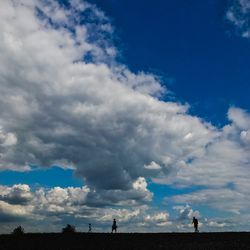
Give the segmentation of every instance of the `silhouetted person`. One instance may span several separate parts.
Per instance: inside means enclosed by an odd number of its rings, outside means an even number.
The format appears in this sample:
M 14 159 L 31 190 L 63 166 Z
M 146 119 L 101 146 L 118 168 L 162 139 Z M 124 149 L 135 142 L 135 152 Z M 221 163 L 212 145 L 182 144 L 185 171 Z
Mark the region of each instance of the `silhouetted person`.
M 89 227 L 88 232 L 91 233 L 92 231 L 92 226 L 89 222 Z
M 116 219 L 113 220 L 112 229 L 112 234 L 113 232 L 114 230 L 116 234 L 117 231 L 117 228 Z
M 198 219 L 194 217 L 193 216 L 193 220 L 192 224 L 194 224 L 194 226 L 195 232 L 199 232 L 198 227 Z

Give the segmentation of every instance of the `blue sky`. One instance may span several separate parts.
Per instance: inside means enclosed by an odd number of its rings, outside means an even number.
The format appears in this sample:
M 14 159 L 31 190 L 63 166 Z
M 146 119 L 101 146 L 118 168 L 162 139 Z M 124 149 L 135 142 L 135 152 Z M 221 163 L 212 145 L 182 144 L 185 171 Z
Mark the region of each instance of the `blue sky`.
M 79 231 L 88 230 L 88 223 L 92 222 L 94 231 L 109 231 L 113 218 L 117 219 L 121 231 L 155 232 L 164 231 L 192 231 L 191 219 L 194 215 L 199 218 L 201 231 L 215 231 L 248 230 L 250 221 L 248 192 L 249 188 L 250 110 L 249 94 L 250 0 L 196 1 L 169 1 L 95 0 L 86 1 L 80 0 L 59 1 L 51 0 L 21 0 L 19 4 L 4 0 L 4 11 L 0 11 L 0 53 L 0 91 L 2 95 L 0 107 L 0 204 L 1 232 L 10 232 L 15 224 L 22 222 L 27 231 L 60 231 L 65 224 L 74 222 Z
M 174 1 L 155 1 L 153 5 L 151 1 L 90 1 L 96 4 L 110 16 L 115 27 L 117 39 L 117 46 L 122 49 L 122 59 L 132 70 L 137 71 L 143 70 L 155 72 L 165 77 L 167 86 L 179 101 L 188 102 L 192 107 L 191 112 L 217 125 L 225 124 L 227 110 L 231 104 L 245 109 L 249 109 L 250 104 L 246 94 L 249 90 L 249 66 L 250 59 L 247 52 L 250 45 L 248 40 L 236 35 L 233 25 L 227 20 L 225 14 L 232 1 L 186 1 L 182 0 Z
M 15 172 L 8 170 L 1 172 L 0 179 L 1 184 L 4 185 L 12 185 L 18 183 L 24 183 L 29 185 L 36 189 L 37 186 L 41 186 L 49 188 L 57 186 L 64 187 L 72 186 L 73 187 L 80 187 L 84 184 L 82 180 L 75 177 L 73 171 L 69 169 L 63 169 L 59 167 L 53 167 L 49 169 L 40 169 L 34 168 L 32 171 L 28 172 Z

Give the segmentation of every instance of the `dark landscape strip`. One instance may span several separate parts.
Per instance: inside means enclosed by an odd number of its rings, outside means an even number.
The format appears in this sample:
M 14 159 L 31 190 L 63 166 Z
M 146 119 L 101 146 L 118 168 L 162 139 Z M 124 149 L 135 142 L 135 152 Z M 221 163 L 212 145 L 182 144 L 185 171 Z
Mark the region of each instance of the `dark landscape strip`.
M 134 249 L 138 250 L 179 249 L 213 250 L 222 249 L 250 249 L 250 232 L 219 232 L 217 233 L 119 233 L 115 234 L 107 233 L 73 233 L 69 234 L 55 233 L 27 233 L 23 235 L 0 235 L 0 249 L 12 250 L 34 250 L 58 250 L 78 250 L 82 249 L 101 250 L 113 250 L 118 249 L 123 250 Z

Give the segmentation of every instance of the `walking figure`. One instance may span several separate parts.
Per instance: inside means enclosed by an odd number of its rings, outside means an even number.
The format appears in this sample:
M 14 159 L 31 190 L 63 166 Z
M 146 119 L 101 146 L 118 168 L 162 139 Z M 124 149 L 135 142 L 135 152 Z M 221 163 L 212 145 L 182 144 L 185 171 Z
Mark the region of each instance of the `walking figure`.
M 89 222 L 89 227 L 88 232 L 91 233 L 92 231 L 92 226 Z
M 199 232 L 198 227 L 198 219 L 194 217 L 193 216 L 193 220 L 192 224 L 194 224 L 194 226 L 195 232 Z
M 113 232 L 114 230 L 116 234 L 117 231 L 117 228 L 116 219 L 113 220 L 112 229 L 112 234 Z

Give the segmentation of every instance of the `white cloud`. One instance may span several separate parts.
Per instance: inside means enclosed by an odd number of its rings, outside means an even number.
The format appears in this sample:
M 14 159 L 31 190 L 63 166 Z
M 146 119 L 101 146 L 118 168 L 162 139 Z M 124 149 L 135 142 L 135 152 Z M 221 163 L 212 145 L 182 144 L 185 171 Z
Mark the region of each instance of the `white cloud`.
M 186 206 L 175 206 L 172 208 L 178 211 L 178 216 L 177 220 L 183 221 L 184 220 L 190 220 L 188 221 L 192 220 L 193 217 L 195 217 L 199 219 L 201 216 L 200 217 L 200 212 L 197 210 L 194 211 L 189 205 L 184 205 Z
M 214 218 L 212 219 L 202 218 L 199 211 L 193 209 L 188 205 L 183 206 L 181 205 L 173 207 L 177 212 L 177 219 L 171 219 L 168 212 L 153 209 L 146 205 L 141 205 L 137 204 L 133 206 L 95 207 L 88 203 L 88 195 L 90 191 L 88 187 L 76 188 L 69 187 L 65 188 L 56 187 L 49 189 L 40 188 L 32 191 L 28 185 L 19 184 L 11 186 L 1 186 L 0 209 L 1 227 L 0 232 L 11 232 L 17 222 L 22 224 L 26 231 L 36 232 L 39 231 L 43 232 L 60 231 L 63 226 L 69 222 L 76 225 L 78 231 L 82 231 L 87 230 L 88 223 L 92 223 L 93 229 L 97 232 L 110 231 L 113 219 L 117 220 L 119 232 L 143 232 L 152 231 L 156 232 L 163 231 L 192 231 L 192 216 L 199 218 L 199 226 L 205 231 L 230 230 L 237 221 L 237 217 L 227 218 Z M 184 196 L 175 197 L 177 203 L 186 201 Z M 244 215 L 245 220 L 240 220 L 240 225 L 246 225 L 248 220 Z M 185 197 L 195 204 L 195 198 Z M 202 205 L 204 200 L 200 199 L 196 202 Z M 216 196 L 212 194 L 214 201 L 216 200 Z M 220 197 L 225 194 L 221 191 Z M 229 203 L 230 199 L 224 203 Z M 217 196 L 217 201 L 219 200 L 219 196 Z M 39 228 L 36 227 L 39 222 Z
M 195 186 L 200 186 L 199 190 L 185 194 L 185 193 L 171 197 L 166 197 L 166 201 L 174 202 L 174 204 L 189 204 L 199 206 L 206 206 L 217 210 L 230 212 L 235 215 L 240 214 L 244 216 L 248 214 L 249 202 L 248 191 L 250 187 L 248 170 L 250 165 L 249 146 L 248 133 L 250 125 L 249 121 L 250 117 L 249 113 L 239 108 L 230 108 L 228 114 L 231 124 L 224 126 L 221 130 L 219 137 L 206 147 L 203 156 L 193 159 L 179 170 L 176 176 L 172 177 L 171 180 L 167 179 L 170 183 L 174 183 L 180 187 Z M 232 230 L 234 224 L 230 223 L 226 223 L 227 230 Z M 209 227 L 213 225 L 205 225 Z M 242 226 L 245 223 L 241 222 Z
M 131 210 L 125 209 L 115 209 L 109 208 L 111 209 L 104 209 L 104 210 L 101 217 L 99 218 L 101 222 L 102 221 L 111 223 L 114 218 L 121 223 L 124 222 L 126 222 L 132 219 L 135 219 L 140 213 L 140 209 Z
M 250 204 L 250 201 L 247 195 L 247 193 L 242 190 L 230 190 L 229 188 L 225 188 L 223 189 L 211 189 L 198 191 L 190 194 L 178 195 L 171 198 L 174 202 L 179 203 L 185 203 L 189 202 L 190 204 L 201 205 L 205 205 L 212 208 L 223 211 L 228 211 L 236 214 L 240 214 L 242 211 L 246 212 Z
M 163 227 L 171 225 L 172 223 L 169 219 L 169 214 L 166 212 L 158 212 L 160 213 L 151 214 L 150 216 L 150 214 L 144 217 L 144 222 L 147 224 L 148 223 L 152 225 L 153 224 L 160 227 Z
M 195 185 L 213 188 L 217 187 L 224 188 L 228 186 L 231 183 L 237 184 L 235 188 L 238 188 L 249 179 L 248 171 L 250 164 L 249 148 L 248 131 L 250 127 L 249 120 L 250 114 L 240 109 L 231 108 L 228 113 L 231 121 L 231 124 L 224 126 L 220 132 L 218 137 L 211 143 L 209 144 L 200 156 L 192 159 L 181 167 L 177 173 L 177 175 L 166 180 L 170 183 L 174 183 L 181 186 L 190 186 Z
M 4 221 L 8 220 L 12 220 L 12 216 L 18 216 L 19 219 L 24 221 L 28 219 L 39 220 L 43 219 L 46 214 L 54 214 L 58 216 L 62 213 L 64 214 L 79 213 L 81 212 L 81 208 L 86 204 L 86 197 L 89 191 L 88 187 L 76 188 L 71 187 L 65 188 L 56 187 L 45 191 L 44 187 L 32 192 L 29 186 L 25 184 L 18 184 L 11 186 L 0 186 L 0 190 L 1 194 L 0 199 L 1 204 L 0 205 L 1 209 L 0 216 L 1 217 L 5 218 Z
M 214 228 L 214 227 L 217 228 L 224 228 L 226 225 L 226 223 L 221 222 L 221 223 L 214 221 L 209 221 L 208 224 L 208 226 Z
M 249 38 L 250 36 L 250 4 L 249 0 L 232 0 L 230 6 L 226 12 L 226 19 L 235 26 L 236 33 L 245 38 Z
M 146 222 L 153 224 L 155 220 L 157 226 L 161 226 L 169 224 L 168 217 L 168 213 L 159 213 L 151 216 L 148 210 L 148 206 L 144 205 L 134 204 L 133 206 L 125 205 L 121 206 L 117 205 L 113 207 L 107 206 L 95 207 L 88 201 L 89 188 L 85 186 L 80 188 L 67 187 L 67 188 L 56 187 L 49 189 L 41 188 L 31 191 L 31 188 L 25 184 L 18 184 L 11 186 L 0 186 L 0 190 L 1 194 L 0 199 L 0 209 L 1 227 L 0 231 L 6 233 L 6 231 L 1 231 L 2 228 L 7 228 L 7 232 L 13 230 L 13 222 L 19 222 L 33 232 L 43 230 L 47 232 L 50 231 L 60 231 L 66 222 L 76 223 L 77 227 L 83 227 L 87 225 L 91 222 L 95 230 L 100 231 L 107 230 L 109 231 L 114 217 L 117 220 L 119 231 L 134 231 L 138 230 L 137 224 L 143 222 L 146 215 L 147 214 L 151 219 Z M 54 225 L 46 228 L 46 224 L 56 224 Z M 39 223 L 39 228 L 37 228 L 37 223 Z
M 15 135 L 16 134 L 10 133 L 3 133 L 5 132 L 1 129 L 3 128 L 0 128 L 0 143 L 1 143 L 0 145 L 4 147 L 12 146 L 16 144 L 17 143 L 17 139 Z
M 15 220 L 16 221 L 22 217 L 26 217 L 30 216 L 30 214 L 27 208 L 20 205 L 11 205 L 3 201 L 0 201 L 0 217 L 3 222 Z
M 144 165 L 144 168 L 149 169 L 157 170 L 161 169 L 161 166 L 153 161 L 149 164 L 148 165 Z
M 248 113 L 245 110 L 238 108 L 233 107 L 229 109 L 228 113 L 228 117 L 233 123 L 235 125 L 240 129 L 249 129 L 250 125 L 250 117 Z
M 146 191 L 147 189 L 147 183 L 144 177 L 140 177 L 133 183 L 133 187 L 135 190 L 139 190 Z
M 179 168 L 180 162 L 184 163 L 191 158 L 200 156 L 207 144 L 217 137 L 216 129 L 198 118 L 188 115 L 188 106 L 177 103 L 160 101 L 158 98 L 165 90 L 156 76 L 142 72 L 135 74 L 125 66 L 119 64 L 105 51 L 114 49 L 110 40 L 113 31 L 111 25 L 107 30 L 108 20 L 103 13 L 94 6 L 83 1 L 70 1 L 72 8 L 66 8 L 53 1 L 11 1 L 3 0 L 5 12 L 0 14 L 0 50 L 1 54 L 0 65 L 0 90 L 2 94 L 0 114 L 0 123 L 5 135 L 13 135 L 8 140 L 9 147 L 7 151 L 1 149 L 1 169 L 12 169 L 27 170 L 30 163 L 45 166 L 50 166 L 57 163 L 63 163 L 63 167 L 72 166 L 76 169 L 76 174 L 83 179 L 90 188 L 105 196 L 120 192 L 120 197 L 131 196 L 139 192 L 132 187 L 138 178 L 165 176 Z M 86 16 L 85 9 L 98 23 L 93 27 Z M 153 161 L 162 167 L 159 171 L 152 168 Z M 84 60 L 87 55 L 92 60 Z M 140 196 L 142 200 L 146 196 Z
M 32 197 L 29 186 L 25 184 L 17 184 L 11 187 L 0 186 L 0 198 L 5 201 L 6 201 L 11 204 L 24 204 L 29 202 L 32 198 Z

